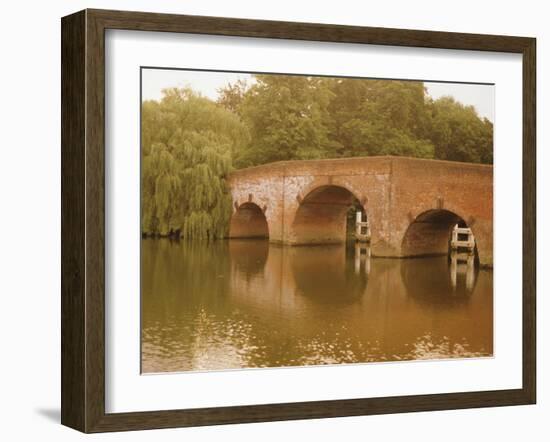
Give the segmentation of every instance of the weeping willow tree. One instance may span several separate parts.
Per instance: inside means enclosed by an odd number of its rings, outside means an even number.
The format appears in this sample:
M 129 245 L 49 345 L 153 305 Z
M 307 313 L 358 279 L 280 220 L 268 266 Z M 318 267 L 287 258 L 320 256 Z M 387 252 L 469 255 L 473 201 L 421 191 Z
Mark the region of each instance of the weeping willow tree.
M 232 170 L 232 159 L 239 147 L 245 145 L 249 138 L 247 130 L 236 115 L 187 88 L 165 90 L 161 101 L 144 101 L 142 109 L 142 232 L 146 235 L 175 235 L 190 239 L 214 239 L 226 235 L 231 213 L 231 200 L 226 183 L 227 174 Z

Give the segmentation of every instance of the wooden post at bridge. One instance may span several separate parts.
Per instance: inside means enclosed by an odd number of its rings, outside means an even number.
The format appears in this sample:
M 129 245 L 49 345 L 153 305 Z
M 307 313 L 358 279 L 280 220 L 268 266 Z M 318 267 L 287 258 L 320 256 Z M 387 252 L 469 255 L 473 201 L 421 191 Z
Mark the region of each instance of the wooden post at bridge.
M 355 235 L 356 241 L 363 242 L 370 242 L 371 234 L 368 220 L 367 218 L 364 222 L 362 218 L 362 212 L 357 210 L 356 215 L 356 226 Z

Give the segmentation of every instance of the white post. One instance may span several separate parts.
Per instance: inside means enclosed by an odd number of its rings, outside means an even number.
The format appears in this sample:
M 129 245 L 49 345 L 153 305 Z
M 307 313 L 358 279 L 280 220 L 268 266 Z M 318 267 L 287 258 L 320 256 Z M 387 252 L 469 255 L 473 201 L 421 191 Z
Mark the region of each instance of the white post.
M 451 248 L 454 250 L 458 248 L 457 242 L 458 240 L 458 224 L 454 224 L 456 225 L 453 227 L 451 243 Z
M 356 239 L 360 239 L 361 237 L 361 229 L 362 215 L 360 211 L 357 211 L 356 214 Z

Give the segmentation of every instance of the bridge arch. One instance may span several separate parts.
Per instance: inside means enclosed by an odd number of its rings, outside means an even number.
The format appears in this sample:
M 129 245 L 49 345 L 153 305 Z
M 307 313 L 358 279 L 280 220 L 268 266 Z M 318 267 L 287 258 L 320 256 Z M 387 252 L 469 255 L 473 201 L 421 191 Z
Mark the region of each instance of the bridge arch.
M 229 232 L 229 238 L 269 238 L 269 228 L 267 220 L 263 210 L 256 204 L 252 202 L 246 202 L 237 207 L 231 218 Z
M 295 213 L 292 225 L 292 243 L 296 245 L 342 243 L 346 241 L 347 212 L 352 207 L 356 207 L 366 214 L 364 205 L 350 189 L 341 185 L 333 184 L 325 184 L 311 188 L 304 198 L 299 197 L 299 204 Z
M 451 235 L 454 226 L 458 224 L 459 227 L 471 227 L 465 220 L 465 219 L 452 210 L 446 209 L 430 209 L 421 213 L 413 219 L 404 233 L 401 245 L 401 255 L 404 257 L 427 256 L 446 255 L 449 253 L 449 247 Z M 476 261 L 478 260 L 477 237 L 475 251 Z

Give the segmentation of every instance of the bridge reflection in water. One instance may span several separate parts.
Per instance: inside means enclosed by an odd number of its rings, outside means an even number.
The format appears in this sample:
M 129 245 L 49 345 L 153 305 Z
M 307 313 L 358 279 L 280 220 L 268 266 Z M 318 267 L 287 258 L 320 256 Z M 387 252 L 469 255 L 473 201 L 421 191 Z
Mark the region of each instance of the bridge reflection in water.
M 289 366 L 443 358 L 491 356 L 493 351 L 492 314 L 492 271 L 476 270 L 474 263 L 464 263 L 445 257 L 406 259 L 371 258 L 369 248 L 356 248 L 354 243 L 344 245 L 287 247 L 270 244 L 265 240 L 238 240 L 220 241 L 210 244 L 193 244 L 163 240 L 142 240 L 142 367 L 144 372 L 158 372 Z

